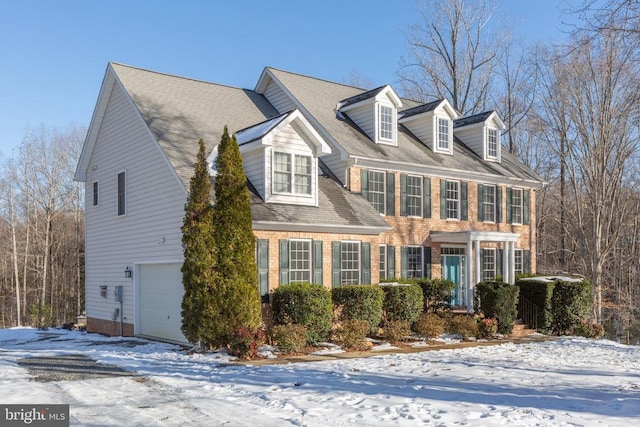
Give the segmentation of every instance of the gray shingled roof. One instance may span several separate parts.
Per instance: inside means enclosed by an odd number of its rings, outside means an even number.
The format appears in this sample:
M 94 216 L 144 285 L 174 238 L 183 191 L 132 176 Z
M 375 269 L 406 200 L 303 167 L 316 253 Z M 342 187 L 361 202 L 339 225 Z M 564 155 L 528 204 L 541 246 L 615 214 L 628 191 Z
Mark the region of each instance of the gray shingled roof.
M 424 104 L 404 110 L 399 113 L 399 118 L 405 118 L 409 117 L 434 110 L 445 100 L 441 99 L 428 103 Z
M 490 110 L 470 116 L 458 119 L 454 121 L 453 127 L 456 128 L 465 126 L 478 123 L 481 123 L 485 121 L 496 111 Z
M 502 152 L 502 163 L 485 162 L 458 139 L 454 138 L 454 156 L 435 153 L 421 142 L 403 126 L 399 126 L 397 147 L 375 143 L 350 120 L 338 117 L 336 113 L 336 105 L 341 101 L 361 94 L 362 90 L 349 86 L 276 69 L 268 68 L 272 73 L 307 110 L 320 124 L 345 150 L 350 156 L 382 160 L 400 163 L 417 164 L 466 172 L 471 171 L 496 175 L 501 177 L 543 181 L 536 173 L 504 150 Z M 418 102 L 402 98 L 402 103 L 410 109 L 422 105 Z
M 366 99 L 372 98 L 378 95 L 386 86 L 380 86 L 380 87 L 372 89 L 354 96 L 350 97 L 339 102 L 341 108 L 351 105 L 355 104 Z
M 262 129 L 261 124 L 270 129 L 271 119 L 282 117 L 264 97 L 251 90 L 229 87 L 150 71 L 119 64 L 111 64 L 117 75 L 185 186 L 189 189 L 189 182 L 193 172 L 199 140 L 204 139 L 209 153 L 219 141 L 225 124 L 231 132 L 252 129 Z M 388 225 L 372 206 L 359 194 L 351 193 L 330 177 L 322 176 L 319 180 L 319 207 L 300 206 L 266 203 L 252 190 L 252 220 L 303 225 L 330 225 L 389 229 Z

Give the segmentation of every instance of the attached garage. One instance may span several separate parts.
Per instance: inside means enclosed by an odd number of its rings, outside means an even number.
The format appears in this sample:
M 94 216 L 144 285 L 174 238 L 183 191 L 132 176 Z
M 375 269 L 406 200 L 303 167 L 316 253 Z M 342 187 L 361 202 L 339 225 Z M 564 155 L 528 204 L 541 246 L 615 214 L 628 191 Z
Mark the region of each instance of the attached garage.
M 161 264 L 140 264 L 137 269 L 138 285 L 138 301 L 137 306 L 138 312 L 136 334 L 161 339 L 185 343 L 186 339 L 181 331 L 181 303 L 184 292 L 182 282 L 181 263 L 163 263 Z

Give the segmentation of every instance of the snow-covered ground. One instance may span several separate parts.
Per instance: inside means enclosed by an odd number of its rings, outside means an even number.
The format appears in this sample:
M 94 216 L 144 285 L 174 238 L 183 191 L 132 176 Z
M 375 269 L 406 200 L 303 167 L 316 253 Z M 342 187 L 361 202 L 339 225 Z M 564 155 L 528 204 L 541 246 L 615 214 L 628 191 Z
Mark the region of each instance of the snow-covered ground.
M 231 365 L 225 354 L 186 354 L 177 346 L 136 339 L 107 338 L 96 334 L 51 330 L 45 335 L 33 329 L 0 330 L 0 403 L 47 404 L 70 403 L 71 425 L 110 426 L 141 426 L 174 425 L 214 426 L 223 424 L 235 426 L 384 426 L 388 425 L 551 426 L 571 425 L 640 426 L 640 347 L 576 338 L 564 338 L 556 341 L 454 349 L 405 354 L 382 354 L 367 358 L 266 366 Z M 73 381 L 35 382 L 26 369 L 17 364 L 18 358 L 78 353 L 134 372 L 140 377 L 122 377 Z

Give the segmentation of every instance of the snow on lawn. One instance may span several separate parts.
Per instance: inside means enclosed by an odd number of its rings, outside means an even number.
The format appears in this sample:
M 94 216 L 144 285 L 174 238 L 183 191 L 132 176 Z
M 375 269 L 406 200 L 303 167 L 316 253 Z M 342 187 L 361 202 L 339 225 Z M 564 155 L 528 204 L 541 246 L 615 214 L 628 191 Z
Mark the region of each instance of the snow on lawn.
M 407 354 L 381 354 L 366 358 L 263 366 L 234 365 L 228 356 L 219 353 L 188 355 L 176 346 L 137 339 L 109 338 L 94 334 L 56 330 L 41 332 L 31 329 L 0 330 L 0 403 L 51 404 L 70 403 L 71 425 L 111 426 L 200 425 L 268 426 L 277 425 L 315 426 L 458 425 L 483 426 L 505 425 L 536 426 L 580 425 L 625 426 L 638 425 L 640 418 L 640 347 L 576 338 L 565 338 L 555 341 L 431 351 Z M 16 362 L 20 358 L 61 354 L 80 354 L 135 372 L 138 376 L 73 381 L 37 382 Z

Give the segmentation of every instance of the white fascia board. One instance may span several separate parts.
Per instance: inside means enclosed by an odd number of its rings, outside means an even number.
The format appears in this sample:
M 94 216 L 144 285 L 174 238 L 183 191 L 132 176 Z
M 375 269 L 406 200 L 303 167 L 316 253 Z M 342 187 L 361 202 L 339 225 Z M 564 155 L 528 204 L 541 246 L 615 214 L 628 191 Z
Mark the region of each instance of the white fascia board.
M 258 80 L 254 89 L 255 93 L 263 94 L 270 81 L 273 80 L 273 75 L 269 69 L 268 67 L 265 67 L 262 72 Z
M 480 231 L 472 231 L 446 232 L 431 231 L 430 238 L 432 242 L 445 243 L 466 243 L 470 241 L 493 242 L 517 242 L 520 235 L 519 233 L 496 232 Z
M 388 100 L 392 102 L 396 109 L 401 108 L 403 104 L 400 98 L 395 91 L 390 85 L 387 85 L 382 89 L 383 90 L 374 97 L 378 101 Z
M 378 227 L 370 226 L 345 225 L 308 223 L 296 223 L 267 221 L 253 221 L 252 225 L 255 230 L 270 231 L 301 232 L 327 232 L 337 234 L 349 234 L 378 235 L 386 231 L 393 230 L 391 226 L 382 226 Z
M 351 156 L 350 166 L 356 166 L 405 173 L 411 173 L 454 180 L 469 181 L 480 183 L 503 185 L 519 186 L 524 188 L 535 189 L 542 187 L 545 183 L 540 181 L 521 178 L 509 177 L 505 177 L 493 174 L 463 170 L 455 170 L 450 168 L 435 166 L 426 166 L 422 164 L 406 162 L 389 161 L 381 159 L 366 158 L 355 156 Z
M 294 124 L 294 123 L 300 127 L 303 133 L 310 137 L 315 147 L 315 152 L 318 156 L 318 152 L 322 154 L 329 154 L 332 152 L 331 148 L 305 117 L 299 109 L 296 109 L 284 120 L 275 127 L 268 135 L 275 135 L 283 128 L 289 124 Z M 297 133 L 299 129 L 294 128 Z
M 497 112 L 494 111 L 485 122 L 486 123 L 493 121 L 493 122 L 499 130 L 505 130 L 506 126 L 500 117 Z
M 460 118 L 460 116 L 458 112 L 454 109 L 448 101 L 449 100 L 445 99 L 434 109 L 436 113 L 436 114 L 441 113 L 441 112 L 447 114 L 452 120 L 456 120 Z

